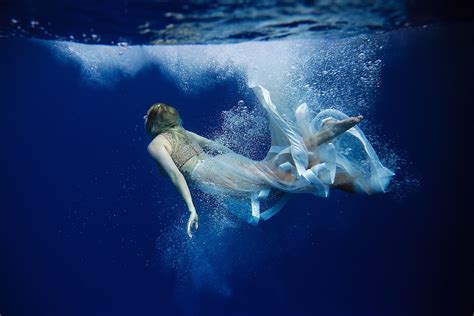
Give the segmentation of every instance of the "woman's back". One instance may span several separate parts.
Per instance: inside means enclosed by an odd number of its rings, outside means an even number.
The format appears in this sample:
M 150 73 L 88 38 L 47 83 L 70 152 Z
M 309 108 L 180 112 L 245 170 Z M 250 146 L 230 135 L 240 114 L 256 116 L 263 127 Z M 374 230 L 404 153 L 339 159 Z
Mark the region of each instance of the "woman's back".
M 200 145 L 183 129 L 182 131 L 171 132 L 169 131 L 161 134 L 171 145 L 172 150 L 170 153 L 171 158 L 176 165 L 181 171 L 186 170 L 185 166 L 192 158 L 202 156 L 204 152 Z

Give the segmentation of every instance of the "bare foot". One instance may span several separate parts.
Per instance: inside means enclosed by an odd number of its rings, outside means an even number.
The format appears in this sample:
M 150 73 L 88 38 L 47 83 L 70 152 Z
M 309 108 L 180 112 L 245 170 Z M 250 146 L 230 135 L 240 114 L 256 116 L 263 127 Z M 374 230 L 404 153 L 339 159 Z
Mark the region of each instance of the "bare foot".
M 343 120 L 337 121 L 333 119 L 327 119 L 327 120 L 323 122 L 323 124 L 321 128 L 321 132 L 326 132 L 328 133 L 330 137 L 334 138 L 343 133 L 357 124 L 363 120 L 363 116 L 359 115 L 355 117 L 351 117 Z
M 363 120 L 363 115 L 358 115 L 360 116 L 352 117 L 338 121 L 334 119 L 325 119 L 320 130 L 316 133 L 305 139 L 305 145 L 310 149 L 311 149 L 329 141 L 343 133 L 357 124 Z

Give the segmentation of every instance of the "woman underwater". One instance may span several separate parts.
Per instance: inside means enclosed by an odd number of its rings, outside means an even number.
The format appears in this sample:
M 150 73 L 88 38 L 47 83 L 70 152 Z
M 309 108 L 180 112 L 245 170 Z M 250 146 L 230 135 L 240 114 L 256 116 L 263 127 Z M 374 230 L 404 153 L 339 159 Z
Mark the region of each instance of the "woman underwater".
M 311 121 L 309 117 L 309 111 L 305 103 L 296 108 L 293 121 L 278 111 L 272 102 L 268 90 L 261 86 L 253 86 L 254 91 L 269 116 L 271 139 L 271 147 L 265 158 L 260 161 L 255 161 L 233 152 L 228 148 L 218 143 L 186 130 L 182 126 L 179 114 L 176 109 L 163 103 L 152 104 L 145 117 L 145 128 L 153 139 L 148 147 L 148 152 L 170 179 L 184 200 L 190 213 L 187 225 L 187 233 L 192 239 L 192 228 L 198 229 L 198 217 L 187 182 L 192 181 L 203 191 L 224 196 L 224 201 L 237 207 L 234 213 L 255 225 L 260 219 L 267 220 L 282 208 L 287 199 L 286 193 L 312 193 L 319 196 L 328 196 L 330 188 L 353 192 L 363 192 L 369 194 L 385 191 L 391 178 L 395 174 L 382 165 L 372 147 L 356 124 L 362 120 L 363 116 L 349 117 L 336 110 L 323 110 Z M 276 191 L 279 200 L 272 208 L 260 213 L 260 201 L 267 198 L 271 190 Z M 211 155 L 205 152 L 211 151 L 218 154 Z

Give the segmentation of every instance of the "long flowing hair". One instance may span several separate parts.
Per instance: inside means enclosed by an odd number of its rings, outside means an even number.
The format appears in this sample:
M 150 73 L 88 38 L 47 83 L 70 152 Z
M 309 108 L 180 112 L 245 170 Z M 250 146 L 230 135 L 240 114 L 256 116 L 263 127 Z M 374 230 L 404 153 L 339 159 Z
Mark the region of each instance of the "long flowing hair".
M 148 134 L 153 138 L 161 134 L 166 132 L 170 134 L 175 140 L 178 147 L 182 142 L 186 140 L 186 136 L 184 128 L 182 126 L 182 121 L 178 111 L 173 107 L 164 103 L 154 103 L 149 109 L 145 118 L 145 127 Z

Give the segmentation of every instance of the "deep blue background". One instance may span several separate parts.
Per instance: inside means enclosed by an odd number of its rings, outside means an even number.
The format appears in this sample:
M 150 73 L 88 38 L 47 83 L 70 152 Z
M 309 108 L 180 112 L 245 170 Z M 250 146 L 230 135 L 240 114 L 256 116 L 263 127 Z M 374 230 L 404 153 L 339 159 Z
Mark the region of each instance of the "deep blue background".
M 185 95 L 156 68 L 146 68 L 134 78 L 125 78 L 112 88 L 99 87 L 83 82 L 78 64 L 59 62 L 45 46 L 26 40 L 0 40 L 1 170 L 0 248 L 2 252 L 0 276 L 0 315 L 168 315 L 182 313 L 201 315 L 290 315 L 455 315 L 464 310 L 473 313 L 467 299 L 472 292 L 462 288 L 469 283 L 467 253 L 472 248 L 465 227 L 468 218 L 463 204 L 472 185 L 466 180 L 468 167 L 464 152 L 468 145 L 467 108 L 472 106 L 473 70 L 473 26 L 458 25 L 392 33 L 383 57 L 382 82 L 371 117 L 383 127 L 383 136 L 392 141 L 411 163 L 406 166 L 420 182 L 418 190 L 407 192 L 400 201 L 395 193 L 370 197 L 336 193 L 326 200 L 303 195 L 293 199 L 281 214 L 257 227 L 243 226 L 241 237 L 228 259 L 236 268 L 226 276 L 233 292 L 227 298 L 210 290 L 195 290 L 191 282 L 185 294 L 176 297 L 176 282 L 180 277 L 160 267 L 154 242 L 163 230 L 181 217 L 170 204 L 182 202 L 174 195 L 159 206 L 156 201 L 167 194 L 175 194 L 169 183 L 159 176 L 145 150 L 148 140 L 142 128 L 142 117 L 150 103 L 160 100 L 180 107 L 187 128 L 205 134 L 223 109 L 231 107 L 242 97 L 235 81 L 226 82 L 195 95 Z M 258 260 L 243 260 L 241 268 L 234 258 L 248 256 L 245 243 L 252 243 L 251 252 L 262 252 Z M 204 214 L 201 230 L 206 229 Z

